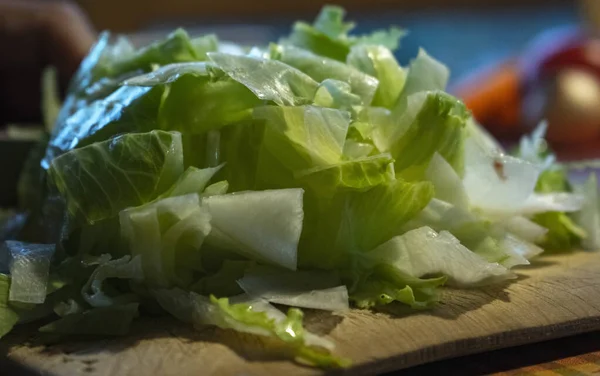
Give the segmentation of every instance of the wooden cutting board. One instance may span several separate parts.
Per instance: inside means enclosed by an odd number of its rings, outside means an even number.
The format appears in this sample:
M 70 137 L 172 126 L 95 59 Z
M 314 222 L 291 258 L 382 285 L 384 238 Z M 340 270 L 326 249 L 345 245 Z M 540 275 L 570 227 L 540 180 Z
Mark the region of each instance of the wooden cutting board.
M 445 290 L 442 304 L 432 311 L 407 314 L 398 305 L 390 312 L 382 313 L 354 310 L 341 316 L 316 311 L 307 313 L 306 324 L 310 330 L 329 336 L 337 345 L 337 354 L 353 359 L 355 365 L 346 371 L 351 374 L 372 374 L 404 368 L 441 359 L 544 340 L 600 329 L 600 253 L 577 252 L 573 254 L 541 258 L 535 265 L 518 271 L 519 279 L 511 284 L 479 290 L 461 291 Z M 23 344 L 30 334 L 22 330 L 0 341 L 0 348 L 9 358 L 54 375 L 118 376 L 159 375 L 301 375 L 318 374 L 324 371 L 288 362 L 269 349 L 272 345 L 257 337 L 211 328 L 199 332 L 169 319 L 145 319 L 136 324 L 131 335 L 125 338 L 94 341 L 82 341 L 44 347 Z

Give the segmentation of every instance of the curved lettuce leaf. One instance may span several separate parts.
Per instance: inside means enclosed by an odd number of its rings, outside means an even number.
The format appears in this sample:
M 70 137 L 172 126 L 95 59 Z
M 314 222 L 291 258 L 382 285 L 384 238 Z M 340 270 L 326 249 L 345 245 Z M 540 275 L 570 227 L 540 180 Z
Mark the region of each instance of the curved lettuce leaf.
M 257 57 L 233 55 L 216 52 L 208 53 L 210 60 L 234 80 L 245 86 L 256 95 L 259 99 L 272 101 L 281 106 L 292 106 L 310 103 L 314 97 L 318 83 L 301 71 L 281 62 Z
M 211 229 L 211 217 L 208 211 L 200 206 L 200 200 L 197 194 L 166 198 L 141 206 L 124 210 L 119 215 L 122 236 L 126 239 L 132 256 L 140 255 L 145 284 L 152 287 L 169 287 L 174 285 L 187 286 L 193 279 L 193 270 L 202 270 L 200 248 Z
M 407 75 L 407 71 L 399 65 L 391 51 L 378 43 L 377 45 L 359 45 L 352 48 L 347 58 L 347 63 L 365 73 L 373 77 L 377 78 L 378 82 L 377 90 L 370 105 L 384 107 L 390 109 L 396 104 L 406 82 Z
M 333 79 L 344 82 L 349 84 L 353 93 L 359 96 L 362 100 L 362 105 L 369 105 L 372 101 L 379 84 L 379 82 L 376 78 L 365 73 L 350 65 L 328 58 L 316 55 L 310 52 L 296 47 L 282 45 L 271 47 L 271 58 L 282 62 L 298 69 L 306 74 L 318 82 L 321 82 L 327 79 Z
M 251 192 L 242 192 L 225 195 L 210 196 L 203 199 L 203 203 L 211 217 L 211 223 L 212 229 L 207 240 L 208 243 L 220 248 L 237 252 L 252 259 L 270 263 L 294 270 L 297 266 L 297 249 L 302 227 L 304 215 L 302 199 L 304 193 L 302 189 L 285 189 L 283 190 L 271 190 Z
M 73 216 L 91 223 L 116 216 L 120 211 L 128 207 L 140 205 L 150 201 L 169 188 L 183 172 L 183 157 L 180 134 L 176 132 L 153 131 L 148 133 L 136 134 L 127 134 L 71 151 L 53 160 L 49 170 L 49 176 L 65 199 L 69 213 Z
M 39 304 L 45 302 L 47 291 L 47 286 L 51 261 L 55 251 L 55 245 L 51 244 L 33 244 L 16 241 L 6 241 L 5 246 L 8 251 L 10 259 L 9 264 L 10 274 L 11 278 L 9 300 L 17 302 Z

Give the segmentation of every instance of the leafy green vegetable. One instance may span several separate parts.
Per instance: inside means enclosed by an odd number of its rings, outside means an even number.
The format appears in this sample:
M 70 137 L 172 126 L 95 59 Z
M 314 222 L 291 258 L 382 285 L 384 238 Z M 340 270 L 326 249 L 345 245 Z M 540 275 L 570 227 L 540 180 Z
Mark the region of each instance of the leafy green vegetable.
M 269 190 L 257 192 L 243 192 L 226 195 L 215 195 L 203 199 L 203 203 L 211 217 L 211 223 L 212 229 L 208 237 L 207 242 L 219 248 L 234 251 L 252 259 L 274 264 L 293 270 L 297 268 L 297 249 L 304 215 L 302 201 L 303 189 L 286 189 L 284 190 Z
M 359 45 L 352 48 L 347 58 L 347 63 L 365 73 L 378 79 L 378 83 L 377 90 L 371 104 L 374 106 L 379 106 L 391 109 L 397 102 L 406 82 L 407 74 L 407 70 L 401 67 L 390 50 L 380 45 Z
M 15 241 L 6 241 L 5 245 L 10 253 L 10 273 L 11 279 L 9 300 L 18 302 L 39 304 L 43 303 L 46 297 L 46 289 L 51 260 L 55 250 L 55 246 L 51 244 L 32 244 Z
M 105 307 L 115 305 L 115 299 L 105 294 L 102 287 L 103 282 L 107 279 L 112 278 L 143 280 L 144 276 L 141 261 L 141 256 L 139 255 L 133 258 L 126 256 L 120 259 L 106 261 L 97 266 L 82 290 L 82 295 L 87 303 L 94 307 Z
M 132 256 L 140 256 L 143 276 L 146 284 L 153 287 L 169 287 L 173 285 L 186 286 L 192 281 L 194 269 L 201 269 L 201 264 L 199 250 L 205 238 L 211 232 L 210 211 L 201 207 L 197 193 L 188 195 L 166 198 L 151 203 L 121 211 L 120 216 L 121 234 L 127 241 Z
M 131 206 L 136 206 L 148 202 L 169 188 L 183 172 L 183 158 L 180 133 L 171 132 L 154 131 L 143 134 L 126 134 L 101 143 L 97 143 L 67 153 L 53 160 L 48 174 L 67 202 L 67 208 L 72 216 L 84 219 L 90 224 L 117 215 L 119 211 Z
M 369 105 L 372 101 L 374 95 L 379 83 L 376 78 L 368 75 L 353 67 L 342 62 L 316 55 L 308 51 L 296 47 L 283 45 L 281 46 L 272 46 L 271 53 L 271 57 L 300 70 L 318 82 L 328 79 L 333 79 L 344 82 L 349 84 L 353 93 L 357 95 L 361 98 L 364 105 Z
M 247 56 L 231 55 L 214 52 L 208 54 L 211 61 L 234 80 L 244 85 L 260 99 L 272 101 L 282 106 L 290 106 L 306 104 L 311 102 L 317 89 L 317 83 L 307 75 L 290 66 L 277 61 Z
M 243 46 L 218 40 L 214 35 L 191 37 L 181 29 L 150 45 L 137 49 L 125 38 L 104 33 L 81 64 L 59 113 L 49 73 L 45 77 L 44 112 L 49 133 L 31 154 L 19 183 L 20 212 L 9 211 L 0 220 L 2 238 L 18 238 L 30 243 L 7 243 L 13 252 L 0 249 L 0 274 L 0 296 L 0 337 L 16 325 L 56 314 L 61 318 L 40 330 L 57 334 L 123 335 L 143 304 L 143 311 L 168 313 L 196 327 L 208 325 L 271 338 L 287 355 L 320 367 L 343 366 L 348 363 L 332 355 L 332 343 L 303 329 L 300 307 L 342 311 L 350 306 L 380 309 L 394 301 L 419 310 L 438 303 L 442 284 L 468 288 L 512 280 L 511 267 L 526 265 L 545 248 L 597 248 L 600 231 L 597 182 L 591 179 L 582 187 L 571 187 L 565 167 L 558 166 L 544 139 L 545 123 L 521 140 L 514 156 L 510 156 L 470 115 L 463 103 L 445 92 L 450 71 L 422 49 L 407 68 L 399 65 L 393 54 L 405 32 L 397 27 L 364 35 L 351 35 L 354 23 L 346 21 L 343 8 L 326 5 L 312 24 L 296 22 L 288 38 L 263 46 Z M 286 315 L 268 302 L 294 307 Z
M 14 325 L 18 322 L 19 318 L 17 313 L 9 307 L 9 301 L 10 279 L 8 275 L 4 274 L 0 274 L 0 338 L 1 338 L 11 331 Z

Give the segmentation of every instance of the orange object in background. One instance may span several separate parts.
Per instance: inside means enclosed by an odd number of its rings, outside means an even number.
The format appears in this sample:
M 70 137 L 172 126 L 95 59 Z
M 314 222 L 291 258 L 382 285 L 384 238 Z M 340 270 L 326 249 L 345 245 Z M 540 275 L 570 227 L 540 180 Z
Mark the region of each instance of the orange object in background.
M 521 135 L 523 131 L 521 125 L 521 105 L 522 97 L 520 91 L 521 82 L 516 62 L 509 62 L 475 74 L 454 88 L 454 94 L 461 98 L 472 113 L 475 119 L 482 124 L 495 136 L 502 139 L 512 139 Z
M 600 39 L 577 27 L 564 27 L 546 31 L 538 36 L 520 57 L 475 74 L 455 87 L 453 91 L 458 97 L 462 98 L 477 120 L 499 139 L 510 142 L 529 132 L 542 120 L 547 120 L 549 125 L 546 139 L 561 159 L 600 158 Z

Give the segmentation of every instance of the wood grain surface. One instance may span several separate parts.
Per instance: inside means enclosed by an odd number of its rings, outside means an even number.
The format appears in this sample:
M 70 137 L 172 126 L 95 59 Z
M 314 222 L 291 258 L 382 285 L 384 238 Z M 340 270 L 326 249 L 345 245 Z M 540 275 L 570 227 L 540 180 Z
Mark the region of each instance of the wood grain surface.
M 310 330 L 326 335 L 336 342 L 338 354 L 353 359 L 355 366 L 341 373 L 364 375 L 395 370 L 446 358 L 539 341 L 600 329 L 600 253 L 578 252 L 566 255 L 542 257 L 536 264 L 518 271 L 519 279 L 511 284 L 479 290 L 445 290 L 442 303 L 435 309 L 427 312 L 409 313 L 398 305 L 385 312 L 376 313 L 354 310 L 341 316 L 316 311 L 307 312 L 306 325 Z M 274 349 L 273 344 L 256 337 L 213 328 L 197 331 L 169 319 L 145 319 L 135 324 L 132 335 L 120 339 L 83 340 L 48 346 L 35 345 L 35 338 L 25 327 L 0 342 L 0 350 L 10 358 L 47 374 L 100 376 L 117 375 L 264 375 L 298 375 L 321 374 L 321 370 L 298 365 L 283 359 Z

